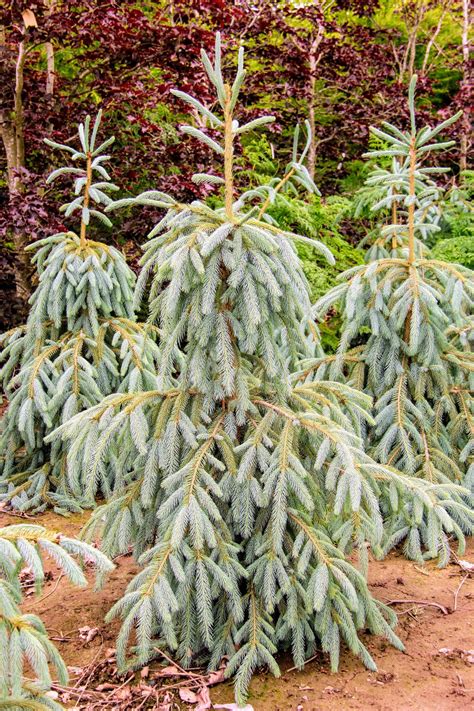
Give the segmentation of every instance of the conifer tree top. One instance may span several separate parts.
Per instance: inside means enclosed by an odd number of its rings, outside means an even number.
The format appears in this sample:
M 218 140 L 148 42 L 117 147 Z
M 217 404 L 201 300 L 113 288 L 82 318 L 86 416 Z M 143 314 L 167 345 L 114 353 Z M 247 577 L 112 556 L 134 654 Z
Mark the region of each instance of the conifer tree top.
M 110 204 L 105 211 L 132 204 L 152 205 L 167 210 L 165 216 L 151 231 L 141 264 L 144 268 L 138 281 L 137 300 L 141 299 L 147 280 L 153 275 L 149 298 L 149 320 L 162 328 L 163 340 L 171 346 L 164 349 L 160 370 L 160 382 L 164 388 L 174 386 L 176 344 L 186 343 L 187 362 L 180 374 L 180 385 L 199 391 L 213 402 L 228 399 L 236 402 L 242 414 L 249 407 L 248 388 L 252 378 L 262 376 L 285 383 L 290 371 L 277 341 L 280 337 L 288 342 L 293 355 L 304 346 L 304 334 L 300 323 L 309 317 L 310 307 L 307 284 L 292 243 L 294 238 L 306 241 L 334 261 L 327 247 L 315 240 L 282 231 L 265 212 L 279 191 L 293 181 L 311 191 L 317 190 L 303 163 L 309 144 L 298 157 L 298 129 L 295 133 L 292 159 L 282 179 L 236 195 L 234 188 L 234 142 L 241 134 L 272 122 L 274 117 L 263 116 L 241 126 L 235 117 L 239 95 L 245 77 L 243 48 L 239 52 L 237 71 L 233 81 L 228 83 L 223 76 L 220 34 L 216 35 L 214 62 L 203 50 L 202 61 L 216 93 L 217 110 L 211 111 L 196 98 L 177 90 L 172 92 L 194 108 L 213 130 L 212 138 L 202 129 L 186 124 L 181 130 L 206 144 L 222 158 L 222 175 L 194 174 L 194 181 L 223 185 L 225 205 L 213 209 L 199 200 L 183 206 L 165 193 L 154 190 Z
M 91 116 L 87 116 L 84 122 L 79 124 L 78 133 L 80 144 L 80 150 L 65 144 L 59 144 L 47 138 L 43 141 L 50 147 L 70 153 L 75 165 L 67 165 L 53 171 L 47 179 L 47 183 L 51 183 L 58 177 L 62 175 L 75 175 L 74 186 L 75 198 L 59 208 L 68 217 L 77 212 L 81 214 L 81 229 L 80 233 L 81 245 L 85 246 L 86 230 L 91 218 L 96 218 L 109 227 L 113 226 L 110 220 L 100 208 L 108 206 L 113 202 L 107 192 L 112 191 L 117 191 L 118 187 L 111 182 L 111 178 L 104 165 L 111 157 L 104 152 L 116 139 L 112 136 L 108 138 L 97 146 L 97 140 L 102 114 L 100 109 L 91 128 Z
M 418 128 L 417 124 L 415 104 L 415 95 L 417 76 L 413 75 L 409 86 L 408 101 L 410 120 L 410 128 L 403 131 L 387 121 L 382 121 L 382 129 L 371 126 L 370 133 L 385 144 L 381 147 L 363 154 L 369 159 L 392 158 L 392 163 L 390 169 L 377 168 L 370 173 L 363 192 L 360 207 L 367 201 L 372 201 L 371 210 L 375 212 L 385 209 L 392 209 L 392 218 L 390 223 L 381 229 L 382 240 L 392 240 L 392 250 L 399 246 L 408 246 L 408 259 L 412 263 L 416 256 L 423 253 L 423 246 L 416 243 L 416 235 L 424 240 L 432 233 L 438 231 L 439 211 L 438 203 L 442 191 L 432 179 L 433 175 L 449 172 L 449 168 L 425 164 L 425 159 L 429 154 L 447 149 L 455 145 L 454 141 L 439 141 L 435 140 L 443 131 L 458 120 L 462 113 L 460 111 L 434 127 L 428 125 Z

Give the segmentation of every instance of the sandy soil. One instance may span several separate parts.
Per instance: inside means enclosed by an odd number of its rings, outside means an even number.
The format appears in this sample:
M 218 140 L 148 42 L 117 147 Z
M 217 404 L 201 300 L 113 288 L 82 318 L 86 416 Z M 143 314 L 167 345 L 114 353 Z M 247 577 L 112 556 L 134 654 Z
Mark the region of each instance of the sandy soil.
M 398 633 L 407 648 L 405 654 L 394 650 L 384 640 L 367 636 L 367 644 L 378 666 L 377 673 L 370 673 L 348 652 L 342 656 L 340 673 L 331 675 L 324 655 L 310 662 L 302 672 L 291 671 L 291 659 L 280 659 L 281 679 L 262 673 L 252 681 L 250 702 L 255 711 L 344 711 L 348 710 L 405 711 L 455 711 L 474 707 L 474 650 L 474 617 L 474 579 L 464 574 L 456 563 L 441 571 L 429 563 L 422 568 L 393 553 L 385 561 L 372 563 L 370 569 L 370 585 L 374 595 L 383 601 L 398 600 L 407 601 L 394 606 L 399 616 Z M 32 594 L 27 595 L 23 610 L 39 614 L 71 670 L 71 685 L 75 690 L 61 699 L 69 706 L 85 709 L 162 709 L 168 711 L 198 707 L 188 705 L 179 699 L 176 686 L 168 692 L 166 705 L 157 705 L 154 689 L 167 685 L 172 687 L 179 679 L 156 677 L 162 667 L 157 661 L 141 675 L 118 677 L 114 663 L 113 650 L 118 624 L 104 625 L 104 615 L 123 591 L 136 569 L 131 557 L 122 557 L 116 560 L 117 567 L 101 592 L 95 593 L 92 589 L 78 590 L 59 577 L 54 565 L 50 567 L 51 576 L 39 600 Z M 50 513 L 31 520 L 70 535 L 78 533 L 88 515 L 72 516 L 68 520 Z M 214 705 L 233 701 L 231 684 L 225 683 L 211 687 L 210 696 Z M 0 512 L 0 525 L 20 522 L 19 518 Z M 474 541 L 462 557 L 474 563 Z

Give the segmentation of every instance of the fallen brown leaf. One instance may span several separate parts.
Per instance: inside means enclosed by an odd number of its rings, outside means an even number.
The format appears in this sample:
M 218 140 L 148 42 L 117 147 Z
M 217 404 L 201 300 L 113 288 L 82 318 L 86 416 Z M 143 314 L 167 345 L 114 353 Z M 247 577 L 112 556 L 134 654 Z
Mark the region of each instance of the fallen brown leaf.
M 153 677 L 158 677 L 181 676 L 187 676 L 187 674 L 173 665 L 169 665 L 165 667 L 154 673 Z
M 79 628 L 79 637 L 85 640 L 86 643 L 88 643 L 96 637 L 99 632 L 99 628 L 96 627 L 92 628 L 88 626 L 83 627 Z
M 207 686 L 201 688 L 198 694 L 198 704 L 195 711 L 205 711 L 211 708 L 212 704 L 210 699 L 209 690 Z
M 67 669 L 70 675 L 75 676 L 81 676 L 84 670 L 83 667 L 73 666 L 68 666 Z
M 224 679 L 224 669 L 219 669 L 219 670 L 211 672 L 206 678 L 206 684 L 210 686 L 213 685 L 220 683 L 225 680 Z
M 119 691 L 115 694 L 114 693 L 113 698 L 119 700 L 124 701 L 129 699 L 132 695 L 131 686 L 127 685 L 117 690 Z
M 96 687 L 96 691 L 100 692 L 105 691 L 109 691 L 118 688 L 118 685 L 116 685 L 109 683 L 102 683 Z
M 197 694 L 189 689 L 185 688 L 180 688 L 179 691 L 179 695 L 181 699 L 182 700 L 188 703 L 194 704 L 198 702 L 198 698 Z
M 23 22 L 24 21 L 25 28 L 32 27 L 38 27 L 37 21 L 35 15 L 33 11 L 29 9 L 26 9 L 22 11 Z

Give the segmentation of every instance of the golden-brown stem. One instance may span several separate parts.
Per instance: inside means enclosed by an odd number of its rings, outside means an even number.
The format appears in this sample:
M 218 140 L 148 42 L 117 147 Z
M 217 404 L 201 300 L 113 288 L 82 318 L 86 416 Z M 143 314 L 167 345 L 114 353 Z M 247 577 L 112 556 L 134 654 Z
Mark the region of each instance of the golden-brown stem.
M 394 200 L 392 204 L 392 225 L 397 225 L 397 204 L 395 200 Z M 397 238 L 396 233 L 393 233 L 391 243 L 392 241 L 392 250 L 396 250 L 397 246 Z
M 234 217 L 232 208 L 233 202 L 233 142 L 232 121 L 231 96 L 231 88 L 226 83 L 225 88 L 226 99 L 224 113 L 224 168 L 225 190 L 225 209 L 227 218 L 232 221 Z
M 88 208 L 89 204 L 89 191 L 92 179 L 92 155 L 90 151 L 87 154 L 86 177 L 86 181 L 84 189 L 84 199 L 83 208 Z M 80 238 L 81 248 L 85 247 L 86 241 L 86 230 L 87 226 L 82 218 L 81 225 Z
M 408 260 L 410 265 L 414 264 L 415 258 L 415 204 L 414 200 L 415 194 L 415 181 L 416 159 L 416 151 L 415 144 L 416 136 L 413 136 L 410 145 L 410 156 L 409 179 L 409 194 L 411 201 L 408 210 L 408 227 L 409 249 L 409 253 Z

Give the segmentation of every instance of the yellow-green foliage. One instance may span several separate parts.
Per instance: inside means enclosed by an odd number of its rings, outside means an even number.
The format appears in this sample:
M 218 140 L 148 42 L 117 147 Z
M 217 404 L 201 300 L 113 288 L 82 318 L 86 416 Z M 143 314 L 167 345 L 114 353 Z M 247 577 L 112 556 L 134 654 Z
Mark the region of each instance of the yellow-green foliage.
M 302 263 L 304 272 L 310 286 L 311 299 L 314 302 L 335 285 L 338 274 L 364 261 L 363 251 L 356 249 L 340 231 L 341 220 L 351 211 L 351 201 L 342 196 L 331 196 L 325 199 L 313 195 L 305 201 L 284 195 L 278 197 L 275 204 L 269 209 L 269 213 L 278 223 L 282 229 L 293 231 L 315 238 L 324 243 L 332 252 L 336 260 L 334 265 L 330 265 L 322 256 L 305 243 L 297 245 L 298 253 Z M 336 351 L 340 324 L 340 320 L 337 314 L 331 314 L 330 318 L 320 325 L 322 344 L 326 351 Z
M 432 251 L 434 257 L 441 260 L 460 264 L 474 270 L 474 236 L 471 232 L 464 235 L 447 239 L 441 240 L 436 244 Z
M 340 196 L 331 196 L 325 199 L 312 195 L 307 201 L 291 198 L 285 195 L 277 198 L 275 205 L 270 208 L 269 212 L 283 229 L 297 232 L 322 241 L 332 252 L 336 261 L 335 265 L 329 265 L 325 259 L 307 244 L 298 245 L 298 252 L 303 264 L 303 268 L 310 285 L 312 301 L 316 300 L 333 285 L 338 274 L 351 267 L 363 263 L 363 253 L 352 246 L 340 231 L 340 223 L 349 211 L 351 203 L 348 199 Z
M 315 301 L 332 287 L 338 274 L 351 267 L 363 263 L 363 253 L 355 248 L 342 233 L 340 227 L 341 220 L 352 215 L 352 201 L 346 197 L 335 195 L 325 198 L 302 193 L 297 196 L 286 192 L 278 195 L 274 204 L 269 207 L 268 214 L 275 219 L 282 229 L 295 232 L 321 241 L 330 249 L 336 260 L 335 266 L 329 265 L 326 259 L 306 244 L 298 244 L 298 253 L 303 263 L 303 269 L 310 285 L 311 300 Z M 240 176 L 244 176 L 253 185 L 267 184 L 271 178 L 282 173 L 282 166 L 278 166 L 267 136 L 253 135 L 250 139 L 244 142 L 242 159 L 245 169 L 241 171 Z

